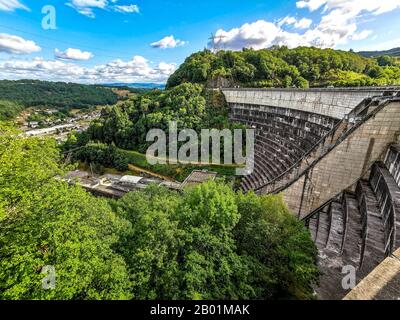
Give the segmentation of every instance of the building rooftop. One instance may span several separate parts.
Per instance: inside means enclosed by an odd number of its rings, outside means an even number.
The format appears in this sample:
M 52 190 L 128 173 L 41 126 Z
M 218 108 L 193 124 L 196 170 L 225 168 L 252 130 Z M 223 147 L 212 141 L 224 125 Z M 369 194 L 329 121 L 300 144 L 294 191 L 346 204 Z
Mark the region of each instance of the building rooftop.
M 135 185 L 139 183 L 143 178 L 144 177 L 132 176 L 126 175 L 121 178 L 120 182 L 124 184 L 130 184 Z

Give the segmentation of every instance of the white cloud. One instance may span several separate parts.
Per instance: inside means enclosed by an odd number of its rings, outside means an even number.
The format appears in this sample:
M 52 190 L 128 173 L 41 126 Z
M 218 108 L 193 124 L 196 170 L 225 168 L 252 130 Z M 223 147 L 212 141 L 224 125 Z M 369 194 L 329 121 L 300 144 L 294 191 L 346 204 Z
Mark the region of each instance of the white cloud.
M 132 5 L 115 5 L 114 8 L 115 11 L 123 13 L 139 13 L 140 11 L 138 6 L 136 5 L 130 4 Z
M 55 57 L 60 59 L 71 60 L 80 60 L 84 61 L 93 58 L 93 54 L 91 52 L 83 51 L 82 51 L 78 49 L 68 48 L 67 50 L 63 51 L 61 51 L 57 49 L 55 49 Z
M 106 0 L 70 0 L 65 4 L 75 9 L 79 13 L 91 18 L 95 18 L 95 14 L 94 9 L 112 10 L 117 12 L 124 13 L 137 13 L 140 11 L 138 6 L 133 4 L 125 5 L 113 5 L 119 0 L 110 0 L 112 1 Z
M 285 17 L 278 22 L 278 25 L 281 27 L 285 25 L 291 25 L 296 23 L 297 21 L 297 19 L 293 17 L 289 16 L 287 16 Z
M 312 20 L 311 19 L 303 18 L 299 20 L 298 21 L 295 17 L 287 16 L 286 17 L 282 19 L 278 22 L 278 26 L 281 27 L 285 25 L 292 25 L 297 29 L 307 29 L 311 26 L 312 22 Z
M 169 36 L 167 36 L 162 39 L 159 41 L 152 43 L 151 44 L 152 47 L 157 48 L 165 49 L 170 48 L 174 48 L 180 46 L 182 46 L 186 44 L 186 42 L 178 39 L 175 39 L 173 35 Z
M 79 13 L 91 18 L 95 18 L 95 14 L 93 10 L 95 8 L 101 9 L 105 9 L 108 2 L 107 0 L 72 0 L 69 2 L 65 4 L 73 8 Z
M 8 34 L 0 33 L 0 52 L 2 52 L 14 54 L 27 54 L 40 51 L 41 49 L 35 42 L 30 40 L 26 40 L 21 37 L 13 35 Z
M 280 27 L 273 23 L 262 20 L 260 20 L 253 23 L 247 23 L 243 25 L 239 28 L 235 28 L 228 31 L 221 29 L 216 32 L 214 42 L 225 49 L 240 50 L 243 48 L 263 49 L 271 45 L 276 38 L 280 31 Z
M 307 0 L 303 1 L 298 1 L 296 4 L 298 8 L 307 8 L 311 11 L 315 11 L 324 5 L 324 12 L 332 10 L 338 10 L 344 13 L 359 12 L 365 11 L 377 15 L 387 12 L 389 12 L 399 7 L 400 7 L 400 0 L 383 0 L 381 1 L 375 0 L 315 0 Z
M 21 9 L 25 10 L 30 11 L 28 7 L 23 4 L 18 0 L 0 0 L 0 10 L 5 11 L 13 11 L 17 9 Z
M 365 39 L 372 34 L 372 30 L 359 30 L 358 22 L 369 16 L 376 16 L 400 8 L 400 0 L 381 1 L 373 0 L 307 0 L 296 2 L 297 8 L 305 8 L 312 11 L 322 8 L 321 13 L 321 19 L 315 26 L 311 28 L 312 20 L 305 18 L 297 19 L 293 17 L 289 16 L 283 18 L 276 23 L 261 20 L 251 23 L 247 23 L 238 28 L 235 28 L 228 31 L 221 29 L 217 31 L 215 42 L 218 42 L 219 46 L 228 49 L 239 50 L 245 47 L 257 49 L 266 48 L 273 45 L 285 45 L 289 47 L 304 46 L 315 46 L 325 48 L 346 44 L 350 40 L 356 41 Z M 284 26 L 291 26 L 292 30 L 283 30 Z M 292 29 L 305 30 L 299 34 Z
M 312 20 L 311 19 L 303 18 L 301 20 L 297 21 L 296 22 L 294 25 L 296 29 L 307 29 L 311 26 L 312 22 Z
M 176 65 L 163 62 L 153 66 L 148 60 L 141 56 L 134 56 L 130 61 L 124 61 L 120 59 L 111 61 L 108 63 L 88 68 L 80 66 L 71 62 L 59 60 L 46 60 L 39 57 L 29 60 L 16 60 L 0 61 L 0 78 L 15 79 L 27 78 L 49 80 L 88 83 L 123 82 L 147 82 L 164 83 L 168 78 L 176 69 Z
M 364 30 L 358 33 L 356 33 L 352 36 L 352 40 L 362 40 L 367 38 L 374 32 L 371 30 Z
M 311 11 L 315 11 L 327 2 L 327 0 L 309 0 L 307 1 L 298 1 L 296 4 L 298 8 L 307 8 Z

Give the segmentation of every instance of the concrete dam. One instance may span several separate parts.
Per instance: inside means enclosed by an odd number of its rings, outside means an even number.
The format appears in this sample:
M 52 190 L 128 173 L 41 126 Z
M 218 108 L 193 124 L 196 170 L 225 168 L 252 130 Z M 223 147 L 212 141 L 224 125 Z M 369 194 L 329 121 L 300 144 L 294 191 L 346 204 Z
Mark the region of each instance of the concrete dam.
M 400 247 L 400 87 L 376 87 L 372 88 L 310 89 L 242 89 L 236 88 L 222 89 L 228 103 L 230 120 L 244 124 L 256 130 L 254 169 L 252 174 L 242 179 L 241 189 L 246 192 L 252 190 L 259 194 L 281 193 L 292 212 L 305 222 L 319 251 L 319 263 L 322 274 L 316 293 L 320 299 L 342 299 L 352 290 L 342 288 L 343 268 L 349 265 L 356 270 L 356 284 L 360 282 Z M 400 285 L 394 289 L 386 289 L 386 296 L 400 300 Z M 381 283 L 381 295 L 387 286 Z

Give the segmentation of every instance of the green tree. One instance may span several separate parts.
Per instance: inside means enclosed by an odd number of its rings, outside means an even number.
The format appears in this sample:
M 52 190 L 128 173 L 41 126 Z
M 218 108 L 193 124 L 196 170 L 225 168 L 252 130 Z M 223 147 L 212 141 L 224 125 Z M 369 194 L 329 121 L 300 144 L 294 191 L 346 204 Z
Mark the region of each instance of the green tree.
M 317 281 L 318 271 L 316 264 L 316 250 L 309 233 L 302 224 L 293 217 L 283 203 L 280 197 L 274 196 L 258 197 L 253 194 L 236 195 L 229 186 L 213 182 L 209 182 L 193 188 L 186 189 L 182 195 L 156 186 L 151 187 L 143 192 L 135 192 L 127 195 L 120 201 L 113 204 L 120 216 L 130 221 L 132 226 L 119 246 L 119 250 L 127 262 L 135 298 L 144 299 L 245 299 L 312 298 L 312 285 Z
M 390 56 L 381 56 L 377 58 L 378 65 L 381 66 L 395 66 L 397 63 L 395 58 Z
M 313 299 L 313 285 L 318 283 L 319 272 L 316 264 L 317 260 L 317 250 L 302 222 L 298 221 L 289 211 L 280 196 L 264 196 L 260 197 L 253 194 L 239 194 L 236 199 L 239 212 L 241 216 L 239 223 L 235 226 L 234 233 L 239 254 L 250 257 L 252 263 L 253 287 L 256 288 L 257 299 Z
M 2 121 L 9 120 L 14 118 L 23 110 L 23 106 L 20 104 L 16 102 L 8 100 L 0 100 L 0 121 Z
M 63 175 L 64 170 L 59 168 L 59 156 L 55 141 L 30 138 L 17 138 L 15 133 L 3 128 L 0 134 L 0 206 L 0 299 L 127 299 L 131 297 L 129 279 L 124 260 L 112 249 L 125 229 L 129 227 L 129 223 L 115 215 L 106 201 L 94 198 L 78 187 L 70 186 L 55 177 Z M 56 285 L 54 290 L 43 290 L 42 283 L 44 266 L 54 266 L 56 274 Z

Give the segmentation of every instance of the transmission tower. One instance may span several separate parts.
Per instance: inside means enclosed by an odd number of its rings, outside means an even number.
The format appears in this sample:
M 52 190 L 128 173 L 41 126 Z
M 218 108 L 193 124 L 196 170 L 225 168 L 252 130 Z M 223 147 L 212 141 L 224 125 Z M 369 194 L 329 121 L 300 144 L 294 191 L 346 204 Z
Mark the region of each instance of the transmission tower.
M 216 35 L 212 33 L 210 38 L 208 39 L 212 41 L 212 51 L 215 53 L 224 49 L 225 44 L 222 44 L 222 40 L 225 38 L 227 38 L 227 36 L 222 35 L 216 36 Z

